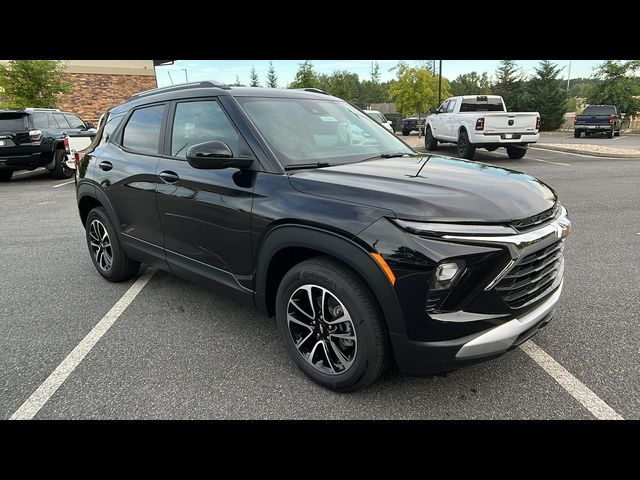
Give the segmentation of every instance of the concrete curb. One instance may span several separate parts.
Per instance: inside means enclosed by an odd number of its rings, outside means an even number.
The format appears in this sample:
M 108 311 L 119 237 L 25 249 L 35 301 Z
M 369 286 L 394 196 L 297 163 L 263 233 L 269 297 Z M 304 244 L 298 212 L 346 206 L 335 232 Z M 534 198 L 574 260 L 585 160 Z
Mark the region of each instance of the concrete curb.
M 558 151 L 583 155 L 588 156 L 604 158 L 610 158 L 631 159 L 640 160 L 640 151 L 636 154 L 615 154 L 611 153 L 591 152 L 586 152 L 582 150 L 547 146 L 543 144 L 536 143 L 534 148 L 552 151 Z

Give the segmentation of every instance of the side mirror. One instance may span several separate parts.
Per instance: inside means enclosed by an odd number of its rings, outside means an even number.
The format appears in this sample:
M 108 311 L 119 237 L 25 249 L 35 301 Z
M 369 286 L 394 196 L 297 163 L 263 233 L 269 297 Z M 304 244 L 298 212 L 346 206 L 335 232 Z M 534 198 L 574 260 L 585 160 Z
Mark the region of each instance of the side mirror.
M 87 129 L 91 129 L 95 128 L 93 123 L 88 122 L 87 121 L 86 126 Z
M 438 112 L 438 110 L 432 107 L 433 108 L 429 108 L 429 113 L 433 114 L 437 114 Z
M 391 120 L 387 120 L 386 122 L 388 125 L 392 125 L 393 122 Z
M 253 162 L 253 158 L 234 158 L 230 148 L 224 141 L 210 141 L 191 146 L 187 151 L 186 156 L 187 161 L 193 168 L 202 169 L 248 168 Z

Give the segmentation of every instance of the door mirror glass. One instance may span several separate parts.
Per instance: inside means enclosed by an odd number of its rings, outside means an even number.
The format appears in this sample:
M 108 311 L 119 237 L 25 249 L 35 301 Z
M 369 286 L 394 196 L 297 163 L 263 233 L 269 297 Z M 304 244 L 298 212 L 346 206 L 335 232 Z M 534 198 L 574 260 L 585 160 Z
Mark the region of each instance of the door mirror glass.
M 187 162 L 194 168 L 200 169 L 248 168 L 254 161 L 250 158 L 234 158 L 230 147 L 224 141 L 210 141 L 190 146 L 186 153 Z

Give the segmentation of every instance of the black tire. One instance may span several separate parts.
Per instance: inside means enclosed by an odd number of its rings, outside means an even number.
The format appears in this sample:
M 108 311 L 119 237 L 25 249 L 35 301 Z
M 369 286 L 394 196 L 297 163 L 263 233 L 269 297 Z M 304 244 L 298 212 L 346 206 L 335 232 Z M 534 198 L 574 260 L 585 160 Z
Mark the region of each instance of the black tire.
M 587 137 L 591 136 L 591 132 L 585 132 L 585 137 Z
M 107 280 L 111 282 L 121 282 L 129 279 L 136 275 L 140 267 L 140 263 L 132 260 L 128 257 L 122 248 L 115 230 L 112 223 L 103 207 L 96 207 L 89 212 L 85 225 L 87 244 L 91 258 L 97 271 Z M 94 221 L 98 221 L 105 228 L 108 235 L 107 239 L 110 243 L 110 248 L 112 260 L 110 268 L 106 268 L 101 265 L 92 245 L 91 226 Z
M 411 131 L 409 130 L 404 129 L 405 130 L 402 130 L 403 137 L 404 136 L 409 136 Z
M 611 130 L 607 131 L 607 138 L 613 138 L 614 133 L 614 129 L 612 128 Z
M 509 146 L 506 147 L 507 153 L 510 159 L 519 159 L 523 158 L 526 154 L 527 151 L 527 147 Z
M 13 171 L 11 170 L 0 170 L 0 182 L 7 182 L 11 180 L 13 173 Z
M 70 178 L 74 174 L 74 170 L 69 168 L 66 164 L 66 151 L 62 150 L 56 150 L 54 154 L 54 168 L 52 172 L 53 177 L 57 179 L 63 179 Z
M 620 136 L 621 133 L 619 129 L 618 131 L 614 131 L 614 136 Z
M 580 130 L 574 130 L 574 137 L 576 138 L 580 138 L 581 132 Z
M 471 160 L 475 154 L 476 148 L 473 144 L 470 143 L 467 132 L 463 129 L 460 133 L 458 138 L 457 147 L 458 157 L 466 159 Z
M 290 357 L 305 374 L 319 384 L 329 389 L 342 392 L 355 390 L 363 388 L 374 382 L 384 371 L 389 353 L 382 317 L 372 293 L 360 277 L 339 262 L 327 256 L 320 256 L 301 262 L 286 273 L 279 285 L 276 300 L 276 322 L 280 336 Z M 356 338 L 356 348 L 349 367 L 345 371 L 334 373 L 325 373 L 305 359 L 294 343 L 287 318 L 290 298 L 304 285 L 315 285 L 325 289 L 343 304 L 351 319 Z M 311 344 L 321 344 L 310 327 L 305 327 L 312 331 L 309 335 Z M 322 359 L 324 354 L 320 349 L 321 355 L 316 365 L 327 361 Z M 328 306 L 326 312 L 331 311 Z
M 438 142 L 438 141 L 433 135 L 430 126 L 427 126 L 425 134 L 425 148 L 430 151 L 434 151 L 437 150 Z

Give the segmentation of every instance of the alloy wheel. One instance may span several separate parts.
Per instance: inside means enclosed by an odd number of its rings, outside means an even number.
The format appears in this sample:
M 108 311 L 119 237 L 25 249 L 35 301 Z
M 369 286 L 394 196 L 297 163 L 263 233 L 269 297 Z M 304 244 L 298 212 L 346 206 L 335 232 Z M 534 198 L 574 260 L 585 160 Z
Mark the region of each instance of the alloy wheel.
M 89 231 L 90 241 L 90 247 L 93 255 L 96 262 L 102 270 L 107 271 L 111 269 L 113 261 L 113 252 L 111 242 L 107 231 L 103 223 L 98 220 L 93 220 L 90 225 Z
M 325 288 L 317 285 L 307 284 L 296 289 L 290 297 L 287 307 L 287 325 L 292 340 L 300 355 L 319 372 L 330 375 L 344 374 L 353 364 L 357 353 L 357 337 L 353 320 L 342 302 L 332 292 Z

